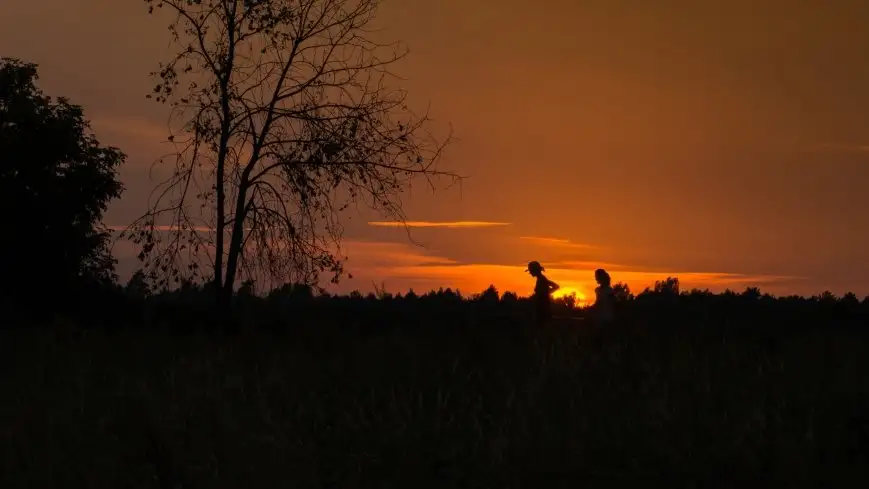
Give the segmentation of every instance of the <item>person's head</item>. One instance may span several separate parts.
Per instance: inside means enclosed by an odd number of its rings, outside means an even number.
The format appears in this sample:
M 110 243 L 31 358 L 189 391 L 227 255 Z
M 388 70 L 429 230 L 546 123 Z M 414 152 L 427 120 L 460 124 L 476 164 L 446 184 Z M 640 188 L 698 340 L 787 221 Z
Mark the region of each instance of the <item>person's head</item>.
M 607 271 L 603 269 L 597 269 L 594 274 L 596 282 L 602 286 L 611 286 L 611 278 Z
M 532 261 L 528 263 L 526 271 L 532 276 L 537 277 L 541 275 L 545 268 L 537 261 Z

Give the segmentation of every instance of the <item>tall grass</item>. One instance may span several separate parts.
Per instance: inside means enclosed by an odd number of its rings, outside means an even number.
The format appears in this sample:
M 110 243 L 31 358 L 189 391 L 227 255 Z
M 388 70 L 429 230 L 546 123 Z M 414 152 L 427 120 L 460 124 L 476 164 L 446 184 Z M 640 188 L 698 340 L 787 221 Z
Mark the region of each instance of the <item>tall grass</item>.
M 316 324 L 283 334 L 261 332 L 234 338 L 203 334 L 180 335 L 144 329 L 93 330 L 28 328 L 0 331 L 0 488 L 100 487 L 173 488 L 467 487 L 612 487 L 618 484 L 666 484 L 672 487 L 732 487 L 759 482 L 769 487 L 851 487 L 866 482 L 869 463 L 869 348 L 862 335 L 850 331 L 812 330 L 778 340 L 773 348 L 749 335 L 699 327 L 654 330 L 639 324 L 600 331 L 574 321 L 542 328 L 505 324 L 479 324 L 466 328 L 398 328 L 375 335 L 350 335 L 341 324 Z

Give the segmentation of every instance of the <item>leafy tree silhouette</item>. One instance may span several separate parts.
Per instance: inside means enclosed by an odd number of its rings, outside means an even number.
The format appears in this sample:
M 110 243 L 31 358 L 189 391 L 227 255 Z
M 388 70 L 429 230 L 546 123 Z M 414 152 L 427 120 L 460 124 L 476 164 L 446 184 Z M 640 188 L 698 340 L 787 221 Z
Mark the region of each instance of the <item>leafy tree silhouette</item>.
M 832 304 L 837 303 L 838 299 L 835 294 L 829 291 L 823 291 L 817 298 L 818 301 L 823 304 Z
M 514 292 L 510 291 L 506 291 L 501 297 L 501 301 L 504 303 L 510 304 L 514 304 L 518 302 L 518 295 Z
M 148 282 L 148 278 L 146 274 L 143 270 L 139 269 L 130 278 L 125 287 L 125 292 L 130 296 L 137 298 L 146 298 L 151 295 L 151 288 Z
M 41 304 L 40 308 L 51 308 L 64 302 L 71 304 L 93 287 L 115 284 L 114 261 L 109 250 L 110 235 L 100 222 L 108 203 L 122 194 L 123 186 L 117 179 L 116 170 L 126 156 L 116 148 L 102 146 L 93 135 L 80 107 L 61 97 L 54 99 L 46 95 L 35 85 L 38 78 L 37 65 L 12 58 L 1 58 L 0 63 L 0 206 L 7 211 L 5 226 L 13 231 L 8 238 L 0 241 L 0 254 L 3 258 L 1 291 L 5 297 L 34 297 L 49 284 L 53 298 L 48 304 Z
M 496 287 L 492 284 L 484 291 L 477 296 L 476 295 L 476 300 L 482 303 L 487 304 L 495 304 L 499 303 L 500 297 L 499 292 Z
M 254 281 L 250 280 L 246 280 L 242 282 L 240 289 L 236 292 L 239 297 L 247 298 L 251 297 L 255 295 L 254 290 Z
M 281 302 L 299 302 L 310 301 L 313 297 L 313 290 L 308 284 L 297 284 L 287 283 L 278 288 L 271 291 L 268 295 L 269 299 Z
M 762 294 L 758 287 L 748 287 L 742 294 L 743 298 L 751 302 L 757 301 L 762 298 Z
M 628 302 L 634 298 L 629 286 L 626 283 L 618 282 L 612 286 L 613 292 L 613 296 L 616 303 Z
M 678 278 L 672 277 L 668 277 L 662 281 L 656 281 L 653 289 L 655 293 L 671 296 L 676 296 L 680 294 L 680 283 Z
M 562 296 L 553 300 L 553 304 L 561 308 L 561 307 L 565 308 L 569 310 L 573 310 L 576 306 L 577 302 L 577 297 L 576 293 L 570 293 L 570 294 Z

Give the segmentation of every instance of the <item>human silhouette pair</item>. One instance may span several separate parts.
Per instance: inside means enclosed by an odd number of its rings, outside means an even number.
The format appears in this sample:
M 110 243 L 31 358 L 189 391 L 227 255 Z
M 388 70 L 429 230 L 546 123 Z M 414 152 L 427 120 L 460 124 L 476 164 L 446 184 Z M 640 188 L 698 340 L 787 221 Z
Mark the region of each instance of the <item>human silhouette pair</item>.
M 530 261 L 525 271 L 536 279 L 533 297 L 537 322 L 547 322 L 552 319 L 551 310 L 551 303 L 552 293 L 560 289 L 559 285 L 546 277 L 543 273 L 546 269 L 537 261 Z M 597 269 L 594 273 L 598 287 L 595 288 L 595 302 L 593 308 L 595 320 L 601 323 L 610 323 L 613 319 L 613 290 L 611 286 L 611 277 L 605 269 Z

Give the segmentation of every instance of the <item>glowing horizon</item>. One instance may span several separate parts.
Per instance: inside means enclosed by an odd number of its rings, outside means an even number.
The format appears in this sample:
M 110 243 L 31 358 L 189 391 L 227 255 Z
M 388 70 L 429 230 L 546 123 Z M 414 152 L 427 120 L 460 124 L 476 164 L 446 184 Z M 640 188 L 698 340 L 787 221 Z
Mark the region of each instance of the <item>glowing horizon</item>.
M 388 292 L 405 294 L 412 289 L 418 293 L 447 288 L 460 291 L 467 296 L 482 292 L 493 284 L 500 293 L 512 292 L 522 297 L 528 297 L 533 292 L 534 280 L 525 270 L 526 263 L 478 263 L 466 262 L 405 242 L 397 242 L 348 240 L 341 244 L 341 252 L 348 257 L 346 268 L 353 278 L 345 278 L 336 285 L 328 285 L 326 289 L 338 293 L 348 293 L 355 290 L 365 293 L 384 286 Z M 607 267 L 615 284 L 621 282 L 627 284 L 633 292 L 637 293 L 659 281 L 672 277 L 678 278 L 684 290 L 696 288 L 721 291 L 725 289 L 742 290 L 747 287 L 771 287 L 797 283 L 804 278 L 790 276 L 718 272 L 670 271 L 634 265 L 616 265 Z M 557 298 L 576 293 L 578 302 L 584 304 L 593 299 L 595 286 L 594 270 L 608 263 L 591 260 L 584 262 L 567 262 L 546 268 L 545 275 L 562 287 L 552 295 Z M 128 264 L 137 251 L 128 243 L 118 249 L 119 257 Z

